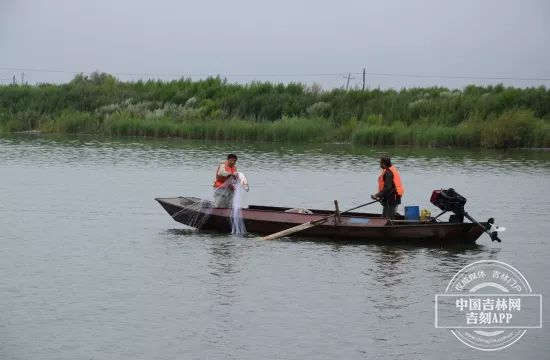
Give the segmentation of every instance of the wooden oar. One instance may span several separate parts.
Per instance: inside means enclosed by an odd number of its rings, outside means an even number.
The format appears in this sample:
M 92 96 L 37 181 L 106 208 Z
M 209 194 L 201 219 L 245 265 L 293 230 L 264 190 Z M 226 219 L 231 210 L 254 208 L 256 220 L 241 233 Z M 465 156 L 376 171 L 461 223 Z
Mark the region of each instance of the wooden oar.
M 336 213 L 331 215 L 296 226 L 285 230 L 262 237 L 263 240 L 272 240 L 298 232 L 315 226 L 320 225 L 326 222 L 331 218 L 337 215 Z M 380 200 L 374 200 L 374 201 L 360 205 L 355 207 L 339 213 L 340 215 L 357 209 L 377 202 Z

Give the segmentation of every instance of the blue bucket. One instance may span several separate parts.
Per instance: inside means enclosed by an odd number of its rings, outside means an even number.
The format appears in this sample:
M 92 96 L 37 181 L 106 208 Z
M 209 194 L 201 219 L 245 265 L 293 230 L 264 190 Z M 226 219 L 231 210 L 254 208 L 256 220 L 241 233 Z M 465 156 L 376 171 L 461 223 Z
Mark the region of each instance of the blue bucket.
M 419 206 L 405 206 L 404 210 L 404 214 L 405 220 L 410 220 L 419 221 L 420 219 Z

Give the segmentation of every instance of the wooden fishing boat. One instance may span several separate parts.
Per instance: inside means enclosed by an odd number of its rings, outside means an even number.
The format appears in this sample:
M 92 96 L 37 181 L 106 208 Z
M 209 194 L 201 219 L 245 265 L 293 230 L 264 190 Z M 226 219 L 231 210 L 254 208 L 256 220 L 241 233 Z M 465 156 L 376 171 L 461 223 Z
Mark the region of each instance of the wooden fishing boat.
M 403 216 L 398 215 L 395 220 L 390 220 L 377 214 L 350 212 L 338 216 L 334 216 L 319 225 L 311 227 L 297 233 L 298 236 L 316 237 L 335 240 L 345 240 L 362 242 L 379 241 L 386 243 L 404 242 L 430 245 L 473 244 L 485 230 L 481 226 L 487 227 L 487 223 L 454 222 L 447 222 L 434 219 L 427 221 L 406 221 Z M 195 197 L 175 197 L 171 198 L 155 198 L 161 205 L 176 221 L 192 227 L 214 230 L 231 233 L 230 213 L 231 209 L 225 208 L 213 208 L 212 203 Z M 308 209 L 308 213 L 292 212 L 292 208 L 269 206 L 252 205 L 242 209 L 242 216 L 248 233 L 271 234 L 308 222 L 318 220 L 333 214 L 335 210 L 316 210 Z

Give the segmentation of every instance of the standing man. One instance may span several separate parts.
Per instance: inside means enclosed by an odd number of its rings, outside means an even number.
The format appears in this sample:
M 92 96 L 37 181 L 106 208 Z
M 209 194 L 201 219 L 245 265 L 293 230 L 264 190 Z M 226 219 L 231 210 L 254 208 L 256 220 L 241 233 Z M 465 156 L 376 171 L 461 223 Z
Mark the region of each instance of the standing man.
M 399 172 L 392 164 L 389 156 L 382 156 L 380 159 L 380 166 L 382 170 L 378 179 L 378 193 L 371 195 L 371 198 L 375 200 L 379 200 L 383 206 L 383 216 L 393 220 L 395 218 L 397 206 L 401 203 L 401 198 L 404 192 Z
M 232 206 L 234 192 L 234 188 L 227 179 L 233 178 L 237 170 L 235 165 L 238 157 L 234 154 L 229 154 L 226 161 L 222 162 L 217 168 L 214 183 L 213 185 L 215 189 L 214 194 L 214 207 L 231 208 Z

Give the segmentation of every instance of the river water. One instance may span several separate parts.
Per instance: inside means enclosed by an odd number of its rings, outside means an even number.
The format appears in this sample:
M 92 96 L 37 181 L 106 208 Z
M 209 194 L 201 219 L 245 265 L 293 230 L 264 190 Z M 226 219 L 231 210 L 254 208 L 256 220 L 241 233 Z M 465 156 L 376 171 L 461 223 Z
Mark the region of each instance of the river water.
M 475 359 L 479 357 L 505 359 L 547 359 L 550 348 L 550 283 L 549 208 L 550 152 L 536 151 L 491 152 L 442 149 L 368 148 L 339 145 L 254 144 L 90 138 L 3 137 L 0 142 L 0 359 L 438 359 Z M 242 197 L 242 203 L 331 209 L 336 198 L 342 210 L 368 201 L 376 186 L 379 155 L 389 152 L 400 170 L 406 189 L 403 205 L 417 205 L 433 210 L 428 201 L 433 189 L 453 187 L 468 199 L 467 211 L 480 221 L 494 216 L 498 224 L 507 228 L 502 243 L 491 242 L 487 236 L 480 237 L 477 248 L 455 249 L 316 242 L 297 237 L 265 242 L 253 235 L 241 236 L 193 231 L 176 222 L 154 201 L 155 197 L 188 196 L 211 197 L 215 167 L 230 151 L 238 154 L 237 168 L 248 176 L 251 191 Z M 467 264 L 484 259 L 504 261 L 521 271 L 535 292 L 543 295 L 543 329 L 530 329 L 517 343 L 501 351 L 486 353 L 466 347 L 447 330 L 434 328 L 434 295 L 443 291 L 455 273 Z M 373 204 L 370 211 L 382 211 Z

